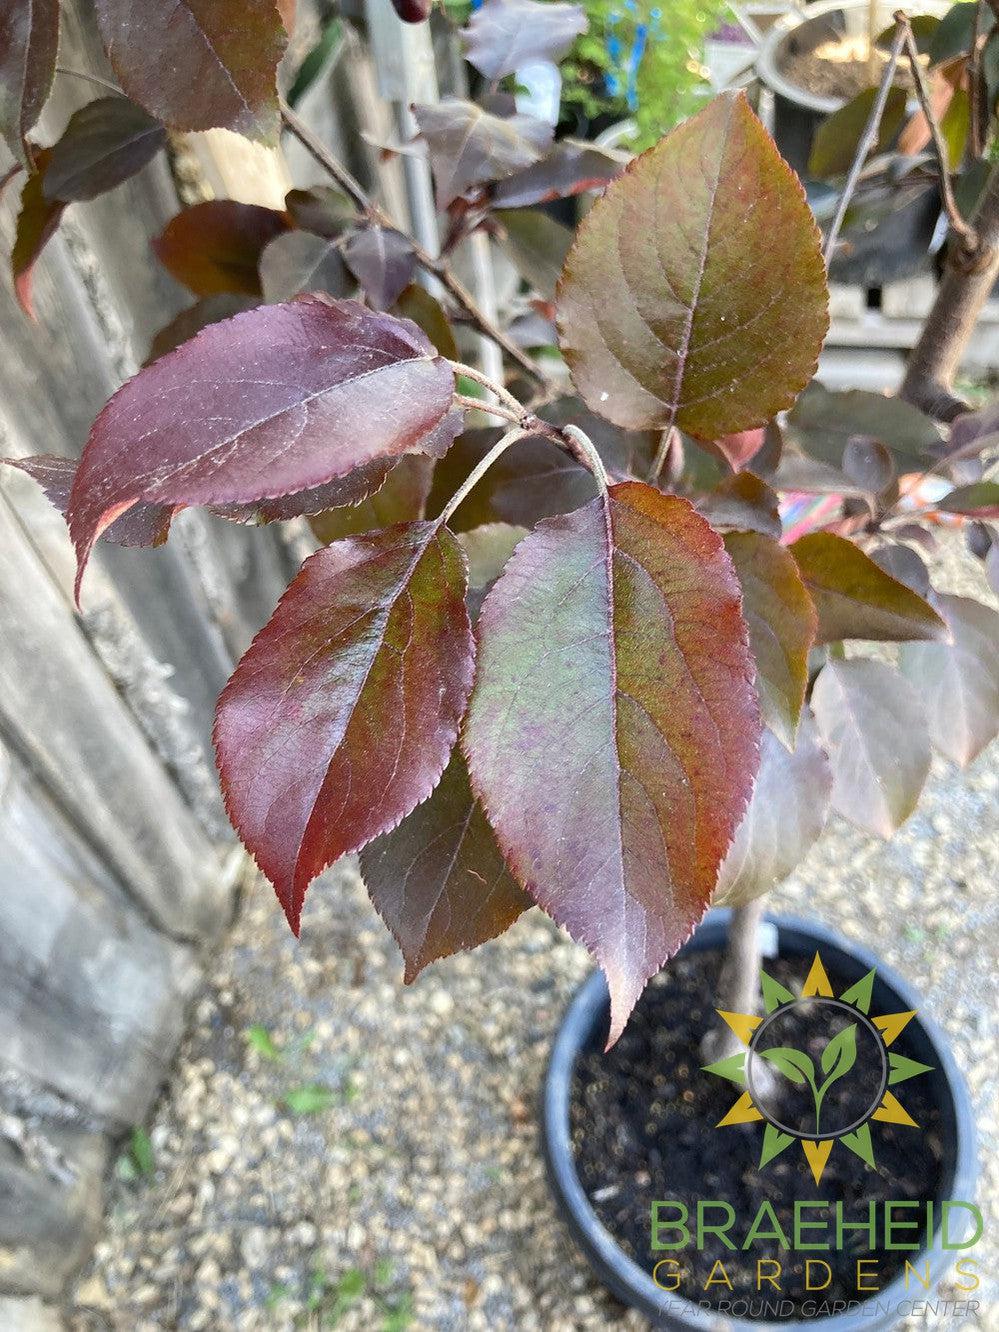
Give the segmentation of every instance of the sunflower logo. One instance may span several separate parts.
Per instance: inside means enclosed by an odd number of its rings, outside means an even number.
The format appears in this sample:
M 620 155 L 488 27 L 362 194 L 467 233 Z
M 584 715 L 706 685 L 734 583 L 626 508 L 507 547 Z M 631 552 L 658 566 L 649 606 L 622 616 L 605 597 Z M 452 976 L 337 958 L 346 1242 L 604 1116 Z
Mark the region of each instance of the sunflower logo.
M 931 1071 L 931 1066 L 893 1052 L 890 1048 L 915 1015 L 913 1011 L 870 1017 L 875 971 L 871 971 L 837 997 L 817 952 L 799 998 L 771 976 L 761 971 L 764 1017 L 716 1010 L 747 1050 L 705 1066 L 705 1070 L 745 1089 L 717 1127 L 760 1121 L 765 1125 L 760 1166 L 761 1170 L 796 1141 L 800 1143 L 816 1183 L 820 1182 L 835 1142 L 840 1142 L 868 1165 L 875 1166 L 872 1120 L 919 1128 L 891 1089 L 913 1077 Z

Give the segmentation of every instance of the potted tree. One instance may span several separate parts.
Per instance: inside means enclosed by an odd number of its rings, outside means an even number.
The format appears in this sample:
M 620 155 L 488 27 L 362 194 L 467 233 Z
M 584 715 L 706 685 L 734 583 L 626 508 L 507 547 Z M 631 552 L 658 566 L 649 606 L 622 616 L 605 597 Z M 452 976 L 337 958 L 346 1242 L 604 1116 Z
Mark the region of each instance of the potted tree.
M 721 998 L 743 1035 L 765 1020 L 757 1010 L 758 908 L 753 904 L 818 834 L 829 805 L 886 836 L 913 810 L 932 747 L 967 763 L 999 730 L 996 671 L 999 615 L 932 586 L 914 545 L 942 515 L 975 522 L 979 554 L 990 549 L 999 485 L 963 472 L 996 446 L 994 409 L 969 412 L 952 388 L 952 376 L 999 264 L 999 170 L 961 232 L 902 398 L 828 393 L 812 380 L 828 321 L 826 264 L 800 182 L 742 96 L 723 94 L 616 174 L 585 145 L 555 143 L 503 102 L 414 107 L 450 229 L 440 257 L 400 230 L 275 92 L 284 21 L 269 3 L 218 6 L 218 27 L 181 34 L 174 26 L 137 30 L 113 4 L 96 6 L 121 93 L 98 98 L 41 147 L 26 137 L 52 73 L 56 37 L 34 8 L 24 20 L 17 98 L 2 103 L 26 177 L 13 263 L 21 302 L 30 307 L 31 270 L 69 204 L 114 186 L 164 146 L 166 126 L 294 135 L 329 174 L 333 188 L 292 193 L 282 211 L 202 203 L 179 214 L 156 244 L 157 257 L 200 298 L 158 342 L 155 358 L 109 399 L 78 462 L 53 457 L 8 460 L 37 478 L 66 515 L 84 600 L 86 566 L 97 541 L 157 546 L 176 512 L 199 504 L 227 521 L 265 523 L 307 516 L 318 541 L 310 555 L 220 695 L 214 736 L 227 812 L 298 935 L 308 886 L 334 859 L 356 851 L 375 906 L 399 942 L 410 981 L 431 961 L 494 937 L 538 905 L 592 953 L 605 977 L 574 1008 L 557 1049 L 548 1100 L 549 1153 L 556 1160 L 555 1081 L 594 1038 L 635 1054 L 649 1025 L 628 1026 L 647 984 L 697 931 L 714 897 L 735 903 L 735 915 L 714 919 L 666 976 L 695 979 L 659 1032 L 703 1039 L 686 1002 L 700 985 L 692 959 L 728 930 Z M 903 982 L 806 927 L 780 924 L 765 1018 L 792 1023 L 783 1045 L 702 1052 L 718 1075 L 769 1101 L 785 1136 L 824 1142 L 820 1099 L 843 1137 L 844 1084 L 874 1017 L 913 1007 Z M 481 225 L 499 232 L 505 211 L 611 180 L 561 259 L 555 304 L 569 385 L 480 309 L 449 266 L 449 249 Z M 932 1191 L 968 1190 L 969 1128 L 953 1066 L 934 1032 L 911 1024 L 904 1065 L 881 1060 L 885 1076 L 935 1072 L 928 1101 L 953 1160 L 941 1153 Z M 487 0 L 468 47 L 498 70 L 531 49 L 562 48 L 568 7 Z M 853 1016 L 805 1063 L 773 1051 L 807 1044 L 793 966 L 818 941 L 827 961 L 809 969 L 804 996 L 849 1005 Z M 457 359 L 451 323 L 462 321 L 505 352 L 510 376 L 500 383 Z M 816 530 L 790 541 L 781 530 L 780 494 L 836 494 Z M 689 1087 L 634 1083 L 634 1094 L 686 1105 Z M 669 1166 L 695 1175 L 706 1154 L 681 1142 Z M 865 643 L 901 645 L 898 667 L 868 654 Z M 916 1243 L 930 1250 L 941 1231 L 931 1212 Z M 556 1169 L 556 1183 L 580 1177 L 570 1149 Z M 805 1110 L 785 1105 L 788 1087 L 815 1093 Z M 465 429 L 484 405 L 499 429 Z M 604 1258 L 625 1241 L 594 1231 Z M 413 278 L 421 272 L 437 280 L 440 302 Z M 958 482 L 928 493 L 913 478 Z

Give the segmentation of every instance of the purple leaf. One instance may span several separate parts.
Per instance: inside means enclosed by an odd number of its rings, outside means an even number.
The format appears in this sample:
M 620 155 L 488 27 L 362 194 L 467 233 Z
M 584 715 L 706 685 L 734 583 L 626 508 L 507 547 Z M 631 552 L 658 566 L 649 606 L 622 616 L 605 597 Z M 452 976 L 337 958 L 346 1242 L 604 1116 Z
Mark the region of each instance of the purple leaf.
M 583 6 L 551 0 L 541 4 L 535 0 L 487 0 L 472 14 L 463 33 L 466 59 L 487 79 L 493 82 L 513 73 L 527 65 L 541 61 L 557 62 L 579 36 L 587 31 L 588 21 Z
M 55 72 L 59 27 L 59 0 L 4 0 L 0 7 L 0 131 L 15 157 L 24 165 L 30 167 L 34 155 L 25 137 L 38 120 L 52 86 Z
M 538 162 L 495 184 L 492 191 L 493 202 L 496 207 L 509 209 L 526 207 L 557 199 L 570 197 L 588 190 L 600 189 L 620 174 L 630 159 L 630 155 L 582 141 L 564 139 L 555 144 L 550 152 Z
M 259 308 L 205 329 L 190 342 L 145 368 L 114 395 L 97 419 L 83 453 L 67 512 L 78 559 L 77 591 L 92 543 L 111 522 L 138 502 L 176 506 L 250 504 L 323 485 L 368 464 L 414 452 L 443 451 L 451 432 L 432 434 L 449 413 L 454 374 L 416 326 L 350 302 L 304 298 L 289 304 Z
M 356 285 L 346 267 L 337 241 L 305 231 L 296 230 L 277 235 L 265 247 L 260 256 L 259 265 L 260 282 L 265 300 L 272 304 L 287 301 L 302 293 L 320 292 L 336 297 L 348 297 L 356 291 Z
M 43 189 L 46 198 L 66 202 L 92 199 L 115 187 L 143 169 L 167 143 L 166 132 L 161 125 L 128 99 L 116 96 L 99 99 L 84 106 L 72 116 L 62 136 L 54 146 L 44 174 Z
M 550 125 L 528 116 L 519 115 L 503 118 L 487 113 L 474 103 L 455 99 L 448 99 L 434 105 L 414 105 L 412 109 L 421 133 L 428 146 L 435 183 L 437 203 L 441 210 L 474 187 L 499 180 L 539 161 L 551 143 L 553 130 Z
M 343 259 L 375 308 L 386 309 L 394 304 L 413 279 L 416 267 L 411 241 L 399 231 L 373 224 L 350 233 L 342 242 Z

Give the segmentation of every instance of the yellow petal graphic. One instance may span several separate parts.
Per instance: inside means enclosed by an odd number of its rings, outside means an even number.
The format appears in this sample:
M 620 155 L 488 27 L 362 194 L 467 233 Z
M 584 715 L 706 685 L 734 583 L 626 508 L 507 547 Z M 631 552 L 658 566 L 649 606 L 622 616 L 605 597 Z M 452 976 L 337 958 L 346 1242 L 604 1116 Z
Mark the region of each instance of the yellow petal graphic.
M 802 1140 L 802 1146 L 816 1184 L 820 1183 L 826 1165 L 833 1145 L 833 1139 L 827 1139 L 820 1141 Z
M 718 1123 L 715 1127 L 721 1127 L 763 1120 L 763 1114 L 754 1106 L 750 1092 L 746 1092 L 738 1099 L 727 1113 Z
M 816 953 L 802 990 L 802 998 L 817 996 L 833 998 L 833 993 L 832 987 L 819 954 Z
M 762 1020 L 759 1016 L 716 1010 L 740 1041 L 749 1046 L 753 1031 L 760 1025 Z
M 873 1114 L 872 1118 L 879 1121 L 910 1126 L 919 1127 L 915 1120 L 911 1117 L 891 1091 L 886 1091 L 879 1107 Z
M 890 1046 L 915 1015 L 915 1010 L 880 1016 L 873 1019 L 874 1025 L 881 1030 L 883 1039 L 886 1046 Z

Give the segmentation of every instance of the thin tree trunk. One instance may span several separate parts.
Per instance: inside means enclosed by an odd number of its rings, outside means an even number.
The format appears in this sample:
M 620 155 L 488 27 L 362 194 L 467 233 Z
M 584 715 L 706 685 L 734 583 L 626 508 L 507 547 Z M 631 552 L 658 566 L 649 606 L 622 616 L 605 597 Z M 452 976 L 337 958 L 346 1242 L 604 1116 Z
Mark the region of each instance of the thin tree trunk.
M 999 275 L 999 167 L 994 165 L 975 213 L 970 220 L 976 234 L 976 243 L 970 251 L 953 238 L 948 248 L 945 270 L 934 304 L 908 363 L 900 395 L 938 420 L 951 421 L 969 406 L 953 392 L 953 381 L 977 321 Z
M 760 1004 L 760 975 L 761 953 L 760 932 L 765 912 L 766 898 L 760 897 L 744 906 L 736 907 L 732 913 L 725 955 L 716 995 L 716 1007 L 727 1012 L 755 1014 Z M 711 1062 L 740 1052 L 741 1045 L 728 1026 L 712 1028 L 703 1044 L 702 1053 Z

